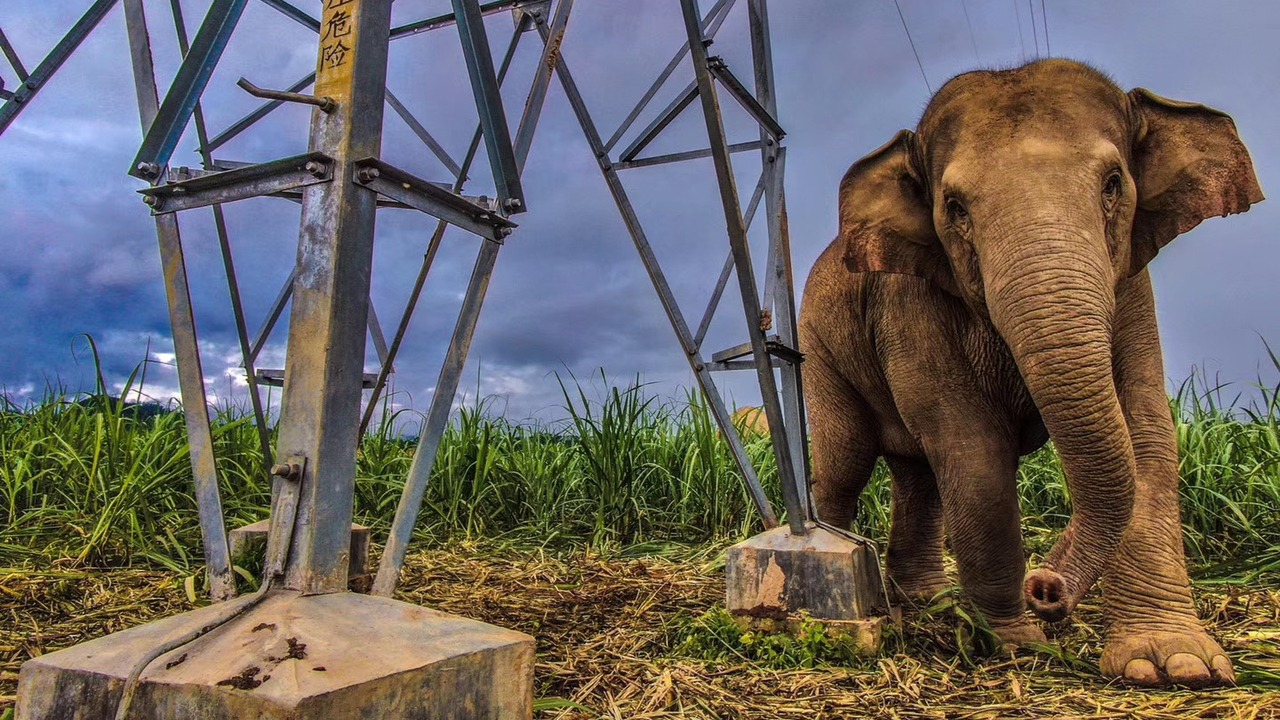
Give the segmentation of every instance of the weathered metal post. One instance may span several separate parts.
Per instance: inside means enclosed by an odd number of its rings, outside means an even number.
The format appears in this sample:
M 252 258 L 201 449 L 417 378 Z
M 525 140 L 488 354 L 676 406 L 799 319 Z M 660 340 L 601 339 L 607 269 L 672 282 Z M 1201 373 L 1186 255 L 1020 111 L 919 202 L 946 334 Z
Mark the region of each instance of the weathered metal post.
M 175 216 L 165 202 L 216 204 L 235 180 L 270 173 L 301 188 L 302 220 L 293 283 L 293 299 L 271 522 L 263 582 L 258 592 L 122 632 L 32 660 L 21 670 L 18 718 L 104 717 L 233 719 L 246 717 L 316 719 L 363 717 L 448 718 L 531 718 L 534 641 L 529 636 L 385 598 L 347 592 L 352 510 L 375 216 L 380 193 L 472 224 L 487 237 L 477 271 L 487 283 L 496 249 L 511 224 L 400 172 L 379 161 L 391 0 L 323 0 L 315 97 L 329 100 L 312 111 L 310 148 L 305 160 L 270 163 L 193 185 L 167 183 L 146 197 L 156 213 L 165 265 L 176 332 L 190 324 Z M 163 165 L 198 98 L 199 72 L 191 85 L 175 89 L 155 113 L 154 79 L 140 98 L 147 137 L 138 165 Z M 209 13 L 222 23 L 217 40 L 224 43 L 243 0 L 222 0 Z M 479 24 L 476 0 L 457 0 L 460 17 L 465 10 Z M 202 393 L 187 396 L 189 422 L 194 410 L 205 411 Z M 518 175 L 511 171 L 506 199 L 519 199 Z M 132 34 L 145 47 L 145 28 L 135 22 Z M 479 300 L 461 322 L 473 328 Z M 126 0 L 131 6 L 140 20 L 140 0 Z M 198 367 L 183 376 L 199 383 Z M 477 224 L 465 212 L 490 219 Z M 204 46 L 215 57 L 218 41 Z M 515 162 L 506 139 L 507 162 Z M 479 76 L 492 81 L 492 67 Z M 506 124 L 498 111 L 491 122 Z M 139 73 L 140 92 L 149 85 Z M 403 194 L 417 187 L 424 196 Z
M 681 0 L 690 53 L 718 182 L 747 325 L 750 350 L 769 426 L 787 513 L 787 526 L 768 530 L 729 549 L 726 556 L 727 608 L 744 624 L 757 627 L 795 622 L 800 611 L 827 622 L 846 623 L 868 650 L 877 645 L 882 614 L 887 612 L 876 548 L 870 542 L 818 523 L 809 499 L 808 466 L 800 372 L 803 356 L 798 345 L 782 179 L 785 149 L 781 147 L 782 129 L 776 118 L 766 0 L 750 0 L 749 9 L 756 91 L 753 97 L 720 60 L 709 56 L 707 40 L 700 27 L 697 0 Z M 756 118 L 760 126 L 761 180 L 766 208 L 769 239 L 764 299 L 761 303 L 751 261 L 747 231 L 732 170 L 731 149 L 726 139 L 715 79 Z M 779 334 L 771 346 L 766 340 L 765 331 L 776 322 Z M 781 370 L 783 392 L 780 400 L 774 372 Z

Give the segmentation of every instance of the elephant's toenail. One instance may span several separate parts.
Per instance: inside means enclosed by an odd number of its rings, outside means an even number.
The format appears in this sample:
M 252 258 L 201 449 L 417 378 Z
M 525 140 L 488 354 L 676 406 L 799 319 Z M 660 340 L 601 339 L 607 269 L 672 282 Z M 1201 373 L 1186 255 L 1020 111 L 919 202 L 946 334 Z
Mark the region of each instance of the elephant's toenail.
M 1165 664 L 1167 674 L 1172 682 L 1190 686 L 1201 686 L 1208 683 L 1211 677 L 1208 667 L 1200 658 L 1190 653 L 1175 653 L 1168 658 Z
M 1143 658 L 1136 658 L 1129 661 L 1126 665 L 1124 671 L 1125 678 L 1131 682 L 1142 685 L 1156 685 L 1160 683 L 1160 677 L 1156 667 L 1152 662 Z
M 1235 684 L 1235 676 L 1231 661 L 1225 655 L 1217 655 L 1212 660 L 1211 664 L 1213 672 L 1216 678 L 1230 684 Z

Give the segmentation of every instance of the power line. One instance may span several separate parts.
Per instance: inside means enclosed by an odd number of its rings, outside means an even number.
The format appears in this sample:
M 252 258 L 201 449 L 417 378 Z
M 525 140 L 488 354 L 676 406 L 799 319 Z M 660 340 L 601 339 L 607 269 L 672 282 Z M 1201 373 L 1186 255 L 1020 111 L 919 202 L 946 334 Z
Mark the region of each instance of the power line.
M 975 56 L 980 66 L 982 62 L 976 42 L 976 40 L 965 1 L 966 0 L 960 0 L 964 13 L 975 55 Z
M 1052 54 L 1049 48 L 1049 31 L 1047 21 L 1047 13 L 1045 9 L 1045 0 L 1041 0 L 1041 6 L 1042 10 L 1041 17 L 1044 29 L 1045 39 L 1046 39 L 1045 48 L 1046 56 L 1051 56 Z
M 1038 33 L 1035 20 L 1033 0 L 1028 0 L 1029 10 L 1031 14 L 1031 23 L 1033 31 L 1033 38 L 1035 42 L 1036 57 L 1039 58 L 1040 54 L 1038 40 Z
M 1013 5 L 1015 9 L 1015 16 L 1017 24 L 1018 37 L 1020 48 L 1020 59 L 1025 59 L 1026 52 L 1025 47 L 1024 37 L 1021 25 L 1020 17 L 1019 0 L 1013 0 Z
M 893 0 L 903 26 L 914 56 L 930 95 L 932 95 L 932 91 L 931 87 L 910 33 L 898 2 L 898 0 Z

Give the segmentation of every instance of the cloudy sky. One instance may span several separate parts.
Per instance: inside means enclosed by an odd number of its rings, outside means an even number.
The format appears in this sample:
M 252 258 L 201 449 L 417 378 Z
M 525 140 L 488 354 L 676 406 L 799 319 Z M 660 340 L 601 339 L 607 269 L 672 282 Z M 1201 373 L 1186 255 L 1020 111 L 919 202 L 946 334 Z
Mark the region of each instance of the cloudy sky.
M 1280 192 L 1280 135 L 1274 131 L 1280 96 L 1280 5 L 1262 0 L 1047 1 L 1047 41 L 1039 0 L 967 0 L 968 23 L 961 0 L 899 0 L 926 76 L 918 67 L 893 1 L 774 0 L 771 17 L 781 122 L 788 132 L 787 198 L 798 283 L 836 231 L 836 185 L 848 165 L 915 122 L 933 89 L 957 72 L 1033 58 L 1039 52 L 1091 61 L 1126 87 L 1141 86 L 1171 98 L 1205 103 L 1233 114 L 1266 192 Z M 80 390 L 94 377 L 81 334 L 96 340 L 109 383 L 118 384 L 148 356 L 147 394 L 163 399 L 175 393 L 171 343 L 153 224 L 125 172 L 140 139 L 121 10 L 117 7 L 0 141 L 0 247 L 0 387 L 17 402 L 39 396 L 50 383 Z M 462 386 L 469 396 L 493 394 L 510 417 L 557 418 L 562 401 L 556 374 L 587 379 L 602 367 L 613 382 L 640 376 L 662 394 L 678 395 L 693 379 L 559 85 L 554 81 L 524 177 L 529 209 L 500 256 Z M 1169 378 L 1175 385 L 1198 367 L 1243 392 L 1257 379 L 1276 381 L 1261 338 L 1280 343 L 1276 275 L 1280 205 L 1273 199 L 1242 216 L 1208 221 L 1164 250 L 1152 266 Z M 677 0 L 577 0 L 563 51 L 603 134 L 607 138 L 684 39 Z M 689 321 L 696 325 L 728 248 L 710 160 L 623 172 L 623 178 Z M 204 98 L 211 131 L 217 132 L 258 104 L 233 85 L 243 75 L 262 87 L 284 88 L 314 68 L 314 35 L 258 2 L 251 2 Z M 461 158 L 476 119 L 455 30 L 446 29 L 394 43 L 388 84 L 456 158 Z M 452 229 L 432 272 L 396 369 L 396 401 L 420 409 L 427 406 L 478 240 Z M 235 368 L 239 351 L 210 212 L 192 210 L 181 218 L 209 392 L 215 399 L 243 398 Z M 264 197 L 228 206 L 227 213 L 249 324 L 255 330 L 289 271 L 297 242 L 297 205 Z M 414 279 L 435 221 L 409 210 L 379 213 L 372 299 L 390 334 Z M 0 4 L 0 25 L 31 68 L 88 5 L 87 0 Z M 306 146 L 307 110 L 288 106 L 217 152 L 221 159 L 263 161 L 301 152 Z M 428 179 L 449 180 L 441 165 L 388 109 L 383 158 Z M 750 82 L 745 2 L 739 1 L 712 49 Z M 146 2 L 162 85 L 178 67 L 168 2 Z M 517 117 L 540 49 L 534 35 L 526 35 L 505 89 L 509 116 Z M 654 153 L 693 149 L 706 143 L 696 103 L 651 148 Z M 705 347 L 716 350 L 746 339 L 732 283 Z M 398 0 L 394 18 L 399 23 L 442 12 L 448 0 Z M 637 124 L 639 128 L 692 78 L 686 62 Z M 732 142 L 755 139 L 754 131 L 734 103 L 724 102 Z M 743 153 L 733 159 L 744 197 L 756 183 L 759 158 Z M 731 403 L 755 404 L 750 377 L 737 374 L 724 385 Z M 486 25 L 496 54 L 505 47 L 512 28 L 510 15 L 496 15 Z M 282 323 L 258 366 L 282 368 L 286 333 Z M 482 157 L 467 192 L 493 192 Z M 198 164 L 191 132 L 175 154 L 174 164 Z M 192 34 L 208 0 L 182 0 Z M 0 76 L 13 88 L 14 74 L 0 63 Z M 764 241 L 763 223 L 756 223 L 752 238 Z

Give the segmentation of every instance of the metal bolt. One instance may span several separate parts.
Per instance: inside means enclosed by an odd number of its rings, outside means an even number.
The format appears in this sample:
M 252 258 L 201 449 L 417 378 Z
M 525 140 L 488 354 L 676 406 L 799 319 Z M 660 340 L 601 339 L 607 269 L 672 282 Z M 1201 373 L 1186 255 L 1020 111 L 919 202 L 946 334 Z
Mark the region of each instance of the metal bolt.
M 518 198 L 508 198 L 505 202 L 505 207 L 509 210 L 515 210 L 520 209 L 523 205 L 522 200 Z
M 161 200 L 158 196 L 150 195 L 143 195 L 143 202 L 150 207 L 154 208 L 158 208 L 161 204 Z
M 153 178 L 159 176 L 160 168 L 156 163 L 140 162 L 136 167 L 137 171 L 144 176 L 149 178 Z
M 509 237 L 513 233 L 513 229 L 510 227 L 503 227 L 498 230 L 499 236 L 503 238 Z
M 310 174 L 317 178 L 321 178 L 327 173 L 327 165 L 321 162 L 313 160 L 306 162 L 304 169 Z
M 772 146 L 776 143 L 772 137 L 767 137 L 765 141 L 766 145 L 768 146 Z
M 363 183 L 368 183 L 380 177 L 380 171 L 376 168 L 368 167 L 366 168 L 361 168 L 357 173 L 357 181 Z
M 294 463 L 282 463 L 273 465 L 270 471 L 271 475 L 295 482 L 301 478 L 302 468 L 300 464 Z

